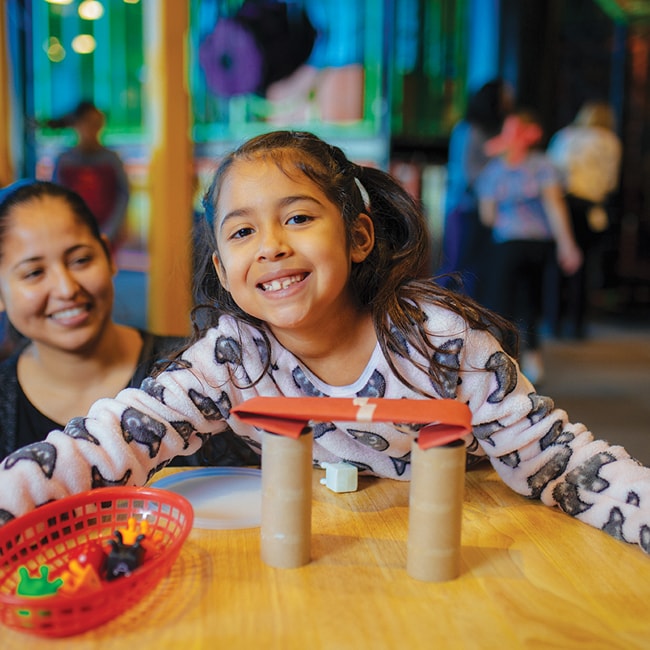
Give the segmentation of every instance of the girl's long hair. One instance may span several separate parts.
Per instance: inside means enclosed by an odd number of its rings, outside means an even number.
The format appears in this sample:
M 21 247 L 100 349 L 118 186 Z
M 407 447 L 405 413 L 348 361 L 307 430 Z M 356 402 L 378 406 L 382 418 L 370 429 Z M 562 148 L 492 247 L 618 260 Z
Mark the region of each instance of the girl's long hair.
M 514 332 L 507 321 L 488 311 L 472 300 L 443 288 L 427 275 L 431 247 L 429 233 L 421 207 L 391 175 L 376 168 L 361 166 L 350 161 L 340 149 L 307 132 L 277 131 L 252 138 L 221 160 L 204 198 L 205 217 L 197 241 L 202 250 L 198 257 L 195 281 L 195 298 L 197 305 L 192 312 L 193 332 L 190 344 L 199 338 L 225 314 L 256 327 L 269 348 L 266 358 L 270 361 L 270 344 L 264 323 L 244 312 L 220 283 L 212 262 L 212 255 L 217 249 L 214 227 L 214 217 L 223 180 L 236 161 L 271 160 L 287 175 L 302 174 L 314 182 L 341 211 L 350 245 L 355 221 L 360 212 L 371 216 L 375 231 L 375 247 L 364 261 L 352 265 L 350 283 L 351 292 L 360 307 L 370 310 L 380 346 L 391 367 L 404 384 L 426 396 L 422 387 L 412 386 L 395 366 L 395 355 L 407 358 L 435 380 L 441 380 L 445 362 L 433 360 L 446 355 L 436 355 L 437 348 L 430 342 L 422 304 L 440 305 L 462 317 L 470 328 L 489 330 L 505 345 Z M 417 352 L 426 362 L 413 360 L 413 351 Z M 366 190 L 367 197 L 363 196 L 359 184 Z

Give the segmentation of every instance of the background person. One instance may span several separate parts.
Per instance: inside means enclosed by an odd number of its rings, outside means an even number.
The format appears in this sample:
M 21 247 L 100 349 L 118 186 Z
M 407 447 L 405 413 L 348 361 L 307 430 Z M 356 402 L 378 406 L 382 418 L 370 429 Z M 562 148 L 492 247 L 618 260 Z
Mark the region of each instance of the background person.
M 573 123 L 558 131 L 549 142 L 547 153 L 560 172 L 576 240 L 586 258 L 583 265 L 575 274 L 564 276 L 555 264 L 551 269 L 551 283 L 549 287 L 549 298 L 550 308 L 547 313 L 552 334 L 580 339 L 586 336 L 589 282 L 589 275 L 596 260 L 594 255 L 609 224 L 606 200 L 618 188 L 622 153 L 622 143 L 616 134 L 614 112 L 611 106 L 606 102 L 588 101 L 580 108 Z
M 105 124 L 105 115 L 91 102 L 82 100 L 72 112 L 61 118 L 47 121 L 46 126 L 53 128 L 73 128 L 77 136 L 77 144 L 59 155 L 55 162 L 52 180 L 78 193 L 84 200 L 99 223 L 101 232 L 106 235 L 115 250 L 122 242 L 130 193 L 129 182 L 122 160 L 117 153 L 102 144 L 100 137 Z
M 533 148 L 541 140 L 543 132 L 534 115 L 526 111 L 520 111 L 506 118 L 501 134 L 486 142 L 486 152 L 493 157 L 482 172 L 476 182 L 481 220 L 491 231 L 491 242 L 487 255 L 489 273 L 485 274 L 482 300 L 485 305 L 519 326 L 523 334 L 522 371 L 534 384 L 543 380 L 543 366 L 539 328 L 542 315 L 544 274 L 549 260 L 555 255 L 563 272 L 573 274 L 580 266 L 583 257 L 574 239 L 558 173 L 544 153 Z
M 481 265 L 486 245 L 489 240 L 489 230 L 479 221 L 478 200 L 475 189 L 475 182 L 489 158 L 483 149 L 486 141 L 499 133 L 505 116 L 511 111 L 513 103 L 513 92 L 510 86 L 502 80 L 494 80 L 485 84 L 470 96 L 465 117 L 456 124 L 452 130 L 449 143 L 445 208 L 445 223 L 442 250 L 442 264 L 437 274 L 460 274 L 456 276 L 440 277 L 439 281 L 445 286 L 476 298 L 480 298 Z

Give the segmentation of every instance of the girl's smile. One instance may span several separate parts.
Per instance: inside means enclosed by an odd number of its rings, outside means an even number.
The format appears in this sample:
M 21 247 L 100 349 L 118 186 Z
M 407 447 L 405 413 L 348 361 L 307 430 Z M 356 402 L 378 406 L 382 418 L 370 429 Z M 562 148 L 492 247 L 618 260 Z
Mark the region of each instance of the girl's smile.
M 276 292 L 288 289 L 292 284 L 303 281 L 308 276 L 302 274 L 285 277 L 282 277 L 278 279 L 273 279 L 269 281 L 264 281 L 260 282 L 261 289 L 267 292 Z
M 215 221 L 217 251 L 214 256 L 215 267 L 222 283 L 242 309 L 254 317 L 266 322 L 277 338 L 303 336 L 310 338 L 324 335 L 331 323 L 337 323 L 337 329 L 343 320 L 359 316 L 356 302 L 349 292 L 348 282 L 351 265 L 364 259 L 373 243 L 372 223 L 367 215 L 359 215 L 354 244 L 349 244 L 340 210 L 325 195 L 316 184 L 297 171 L 287 174 L 273 162 L 258 159 L 254 161 L 237 161 L 229 171 L 220 190 Z

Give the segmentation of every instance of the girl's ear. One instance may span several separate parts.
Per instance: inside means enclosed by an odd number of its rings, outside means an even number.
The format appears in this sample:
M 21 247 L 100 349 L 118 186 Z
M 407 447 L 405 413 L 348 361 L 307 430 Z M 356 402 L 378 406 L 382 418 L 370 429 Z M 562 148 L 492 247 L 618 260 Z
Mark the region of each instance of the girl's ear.
M 360 213 L 357 218 L 353 228 L 352 236 L 351 261 L 357 263 L 361 262 L 366 259 L 372 250 L 375 242 L 374 231 L 374 225 L 371 218 L 366 213 Z
M 223 287 L 228 291 L 228 284 L 226 275 L 222 265 L 217 255 L 216 250 L 212 255 L 212 262 L 220 282 Z

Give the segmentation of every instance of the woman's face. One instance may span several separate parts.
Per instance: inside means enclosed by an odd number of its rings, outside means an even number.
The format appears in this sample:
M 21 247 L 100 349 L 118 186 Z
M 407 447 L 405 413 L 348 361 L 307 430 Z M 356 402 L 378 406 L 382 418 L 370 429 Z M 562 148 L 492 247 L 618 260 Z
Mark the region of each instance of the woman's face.
M 35 198 L 13 208 L 8 216 L 7 228 L 0 252 L 0 305 L 15 328 L 37 346 L 42 345 L 70 352 L 85 352 L 98 340 L 111 317 L 114 297 L 113 276 L 115 271 L 112 261 L 108 259 L 100 241 L 94 238 L 86 225 L 77 217 L 63 198 L 47 196 Z

